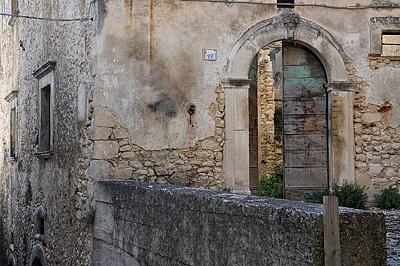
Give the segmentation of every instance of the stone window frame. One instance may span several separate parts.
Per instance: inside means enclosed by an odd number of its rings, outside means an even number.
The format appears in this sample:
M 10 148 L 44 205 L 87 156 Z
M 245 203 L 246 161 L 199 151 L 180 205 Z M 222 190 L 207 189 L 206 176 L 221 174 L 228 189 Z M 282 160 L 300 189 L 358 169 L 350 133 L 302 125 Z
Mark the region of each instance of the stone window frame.
M 382 44 L 383 46 L 382 37 L 385 34 L 400 34 L 400 17 L 374 17 L 370 19 L 370 50 L 369 57 L 376 57 L 381 58 L 388 59 L 392 61 L 400 61 L 400 54 L 397 56 L 391 56 L 393 55 L 388 56 L 382 55 Z
M 294 4 L 295 2 L 295 0 L 277 0 L 277 8 L 288 8 L 292 9 L 296 6 L 292 5 L 278 5 L 281 3 L 286 3 L 290 4 L 288 3 Z
M 55 99 L 55 76 L 54 72 L 56 65 L 56 61 L 48 61 L 32 73 L 34 77 L 39 80 L 38 102 L 39 108 L 39 115 L 38 113 L 39 121 L 39 136 L 38 151 L 34 154 L 37 158 L 41 158 L 46 159 L 52 157 L 54 153 L 53 148 L 54 140 L 54 114 L 53 114 Z M 47 125 L 49 128 L 49 144 L 47 148 L 42 147 L 43 144 L 42 133 L 44 126 L 42 123 L 42 90 L 46 89 L 48 88 L 50 93 L 49 100 L 49 125 Z
M 46 222 L 47 217 L 47 213 L 46 209 L 42 206 L 41 206 L 37 208 L 34 214 L 34 237 L 35 239 L 43 242 L 44 243 L 45 242 Z
M 5 161 L 15 161 L 17 158 L 17 153 L 18 133 L 17 135 L 18 129 L 18 100 L 17 95 L 18 97 L 18 91 L 15 90 L 11 92 L 4 98 L 7 103 L 9 103 L 9 142 L 10 140 L 9 147 L 9 151 L 8 156 Z

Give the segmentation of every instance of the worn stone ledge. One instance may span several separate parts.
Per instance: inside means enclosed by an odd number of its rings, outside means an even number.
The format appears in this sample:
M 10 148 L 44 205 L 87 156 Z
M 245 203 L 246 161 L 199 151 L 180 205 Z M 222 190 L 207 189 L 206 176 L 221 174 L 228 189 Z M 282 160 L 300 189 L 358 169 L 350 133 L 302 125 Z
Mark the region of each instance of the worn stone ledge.
M 102 247 L 94 250 L 92 262 L 96 265 L 107 252 L 125 254 L 126 259 L 137 261 L 139 265 L 312 265 L 324 265 L 322 205 L 300 202 L 218 192 L 202 189 L 197 189 L 152 183 L 128 181 L 98 181 L 95 196 L 97 210 L 101 217 L 96 215 L 94 232 L 95 246 Z M 383 214 L 347 208 L 340 208 L 341 247 L 342 265 L 386 265 L 386 253 L 385 220 Z

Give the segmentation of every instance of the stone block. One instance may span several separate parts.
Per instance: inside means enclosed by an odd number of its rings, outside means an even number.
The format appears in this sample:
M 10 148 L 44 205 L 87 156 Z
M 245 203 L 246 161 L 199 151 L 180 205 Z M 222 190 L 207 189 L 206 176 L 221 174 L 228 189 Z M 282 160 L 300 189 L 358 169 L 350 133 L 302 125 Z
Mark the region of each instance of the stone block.
M 93 158 L 96 159 L 112 159 L 118 157 L 118 153 L 119 147 L 118 143 L 115 141 L 95 141 L 94 143 Z
M 189 183 L 189 177 L 180 173 L 174 173 L 171 177 L 167 178 L 168 182 L 171 184 L 183 186 L 187 186 Z
M 130 160 L 129 165 L 137 169 L 139 169 L 143 167 L 143 164 L 139 161 L 131 161 Z
M 136 175 L 147 175 L 149 173 L 148 170 L 142 169 L 140 170 L 138 170 L 134 172 Z
M 205 151 L 199 151 L 197 152 L 196 153 L 196 157 L 200 159 L 206 159 L 210 158 L 211 154 L 209 152 Z
M 381 157 L 379 156 L 373 156 L 371 162 L 371 163 L 375 164 L 379 164 L 381 161 Z
M 201 144 L 202 149 L 207 150 L 218 150 L 220 147 L 220 143 L 219 143 L 214 140 L 204 140 Z
M 114 175 L 112 166 L 108 161 L 102 160 L 92 160 L 90 164 L 89 170 L 89 174 L 91 178 L 94 182 L 97 181 L 105 179 L 110 179 L 114 178 Z
M 110 136 L 111 136 L 112 130 L 111 128 L 101 127 L 95 127 L 92 134 L 93 140 L 109 140 Z
M 205 173 L 212 172 L 213 168 L 209 167 L 200 167 L 202 168 L 198 168 L 197 172 L 200 173 Z
M 119 261 L 119 252 L 113 246 L 106 243 L 104 243 L 98 240 L 94 240 L 93 251 L 93 265 L 98 266 L 115 265 L 117 264 L 115 263 Z
M 370 163 L 369 168 L 368 174 L 373 175 L 373 176 L 376 175 L 380 174 L 383 168 L 382 167 L 380 164 L 371 164 Z
M 85 84 L 80 84 L 79 89 L 78 87 L 78 92 L 77 111 L 77 115 L 79 123 L 84 124 L 86 123 L 87 115 L 87 99 L 86 95 L 87 93 L 86 86 L 83 85 Z
M 160 167 L 155 167 L 154 170 L 155 171 L 157 175 L 162 175 L 160 176 L 167 175 L 168 175 L 168 171 L 164 168 Z
M 235 88 L 234 91 L 234 115 L 234 130 L 247 130 L 249 125 L 249 117 L 248 96 L 248 88 Z
M 363 121 L 368 123 L 372 123 L 379 122 L 382 118 L 382 117 L 381 113 L 365 113 L 363 116 Z
M 129 133 L 127 129 L 123 128 L 115 128 L 117 129 L 113 129 L 113 132 L 114 136 L 117 140 L 124 139 L 128 139 L 129 137 Z
M 118 168 L 115 170 L 117 177 L 118 175 L 118 179 L 125 180 L 127 180 L 131 179 L 132 175 L 132 174 L 134 170 L 133 168 Z
M 119 151 L 122 152 L 133 150 L 132 149 L 130 145 L 126 145 L 121 147 L 120 147 Z
M 94 224 L 94 235 L 95 233 L 97 239 L 100 239 L 105 242 L 111 244 L 113 243 L 114 221 L 114 208 L 113 204 L 96 201 L 96 212 Z M 97 189 L 95 193 L 98 193 Z M 100 191 L 99 189 L 99 193 L 101 193 Z M 104 195 L 107 196 L 109 195 Z
M 244 131 L 236 131 L 235 134 L 235 138 L 234 149 L 235 157 L 234 161 L 235 167 L 235 176 L 234 185 L 233 189 L 249 188 L 249 157 L 248 146 L 249 140 L 248 133 Z
M 97 108 L 95 109 L 94 118 L 94 126 L 97 127 L 108 127 L 110 128 L 115 127 L 116 123 L 113 114 L 105 108 L 100 107 L 102 108 Z
M 136 154 L 133 152 L 122 152 L 122 158 L 127 159 L 134 159 L 136 158 Z

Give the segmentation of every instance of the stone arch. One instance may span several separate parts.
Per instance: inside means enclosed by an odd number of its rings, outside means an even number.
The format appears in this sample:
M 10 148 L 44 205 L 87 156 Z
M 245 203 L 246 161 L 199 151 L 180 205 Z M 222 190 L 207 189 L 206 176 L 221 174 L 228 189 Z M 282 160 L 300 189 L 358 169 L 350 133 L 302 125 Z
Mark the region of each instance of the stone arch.
M 324 66 L 327 77 L 328 109 L 328 114 L 334 114 L 329 117 L 328 125 L 329 141 L 329 176 L 339 184 L 344 179 L 354 182 L 354 161 L 353 110 L 352 106 L 353 98 L 353 91 L 356 84 L 352 82 L 346 70 L 345 65 L 348 59 L 341 45 L 329 32 L 319 25 L 309 20 L 300 17 L 297 13 L 289 12 L 278 16 L 259 22 L 244 32 L 234 45 L 228 59 L 227 66 L 222 84 L 225 90 L 226 104 L 225 108 L 226 140 L 224 149 L 225 177 L 226 175 L 225 186 L 239 193 L 250 193 L 249 166 L 250 161 L 249 154 L 249 128 L 248 92 L 250 85 L 248 75 L 251 63 L 253 59 L 261 48 L 272 42 L 283 40 L 288 40 L 299 43 L 308 48 L 317 56 Z M 333 100 L 338 104 L 332 105 Z
M 45 263 L 44 253 L 40 245 L 35 245 L 32 250 L 31 256 L 30 259 L 30 266 L 43 266 L 47 265 Z
M 244 32 L 234 45 L 229 57 L 225 77 L 227 79 L 246 79 L 248 74 L 249 65 L 258 51 L 266 45 L 275 41 L 284 40 L 292 40 L 301 42 L 305 46 L 312 50 L 319 58 L 323 64 L 326 70 L 329 82 L 334 81 L 349 81 L 350 79 L 345 68 L 345 64 L 347 61 L 347 57 L 339 42 L 327 31 L 322 27 L 312 21 L 302 18 L 297 13 L 289 12 L 275 17 L 259 22 Z

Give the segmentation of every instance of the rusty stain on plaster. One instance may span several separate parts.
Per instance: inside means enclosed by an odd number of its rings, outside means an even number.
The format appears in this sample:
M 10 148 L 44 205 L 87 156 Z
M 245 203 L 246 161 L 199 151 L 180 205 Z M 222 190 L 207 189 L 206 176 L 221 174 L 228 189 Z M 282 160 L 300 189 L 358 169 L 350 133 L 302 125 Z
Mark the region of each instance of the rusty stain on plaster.
M 386 101 L 384 105 L 381 106 L 378 110 L 378 112 L 382 113 L 390 111 L 392 108 L 392 104 L 391 106 L 390 102 Z
M 149 60 L 152 60 L 153 54 L 153 47 L 154 23 L 154 0 L 151 0 L 150 3 L 150 33 L 149 39 L 150 37 L 149 44 Z

